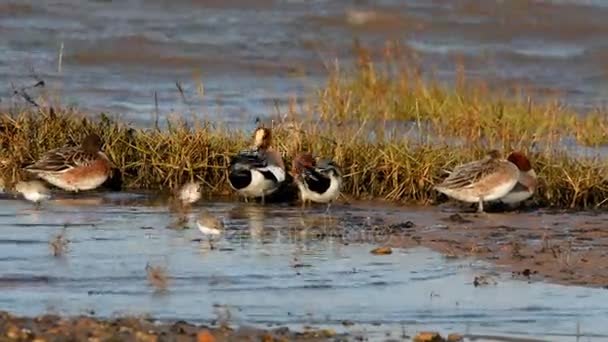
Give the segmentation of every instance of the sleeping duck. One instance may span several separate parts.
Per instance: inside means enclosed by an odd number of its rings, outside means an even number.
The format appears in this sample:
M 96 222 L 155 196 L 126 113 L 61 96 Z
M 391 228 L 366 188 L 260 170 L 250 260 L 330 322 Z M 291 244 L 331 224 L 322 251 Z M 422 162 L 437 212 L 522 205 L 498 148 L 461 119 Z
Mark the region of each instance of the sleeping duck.
M 498 151 L 494 150 L 487 153 L 485 158 L 457 166 L 441 184 L 435 186 L 434 189 L 452 198 L 465 202 L 474 203 L 478 203 L 478 212 L 484 212 L 483 205 L 483 201 L 492 201 L 502 198 L 512 191 L 518 182 L 520 177 L 520 171 L 517 165 L 510 161 L 501 158 Z
M 520 152 L 514 151 L 508 156 L 507 160 L 516 165 L 519 170 L 519 178 L 518 182 L 512 190 L 506 195 L 499 200 L 503 203 L 506 204 L 510 207 L 515 207 L 532 196 L 535 192 L 538 183 L 536 174 L 527 156 Z
M 270 129 L 261 127 L 254 132 L 254 143 L 252 148 L 243 150 L 233 157 L 230 162 L 228 179 L 231 187 L 246 199 L 251 198 L 257 198 L 261 197 L 263 202 L 265 197 L 275 192 L 286 179 L 286 173 L 284 169 L 284 164 L 281 155 L 271 146 L 272 142 L 272 135 Z
M 294 178 L 299 190 L 303 206 L 310 202 L 321 203 L 328 203 L 328 209 L 331 202 L 337 199 L 339 195 L 342 182 L 342 175 L 340 170 L 333 161 L 323 159 L 318 161 L 309 153 L 302 153 L 295 158 L 293 164 L 293 170 Z

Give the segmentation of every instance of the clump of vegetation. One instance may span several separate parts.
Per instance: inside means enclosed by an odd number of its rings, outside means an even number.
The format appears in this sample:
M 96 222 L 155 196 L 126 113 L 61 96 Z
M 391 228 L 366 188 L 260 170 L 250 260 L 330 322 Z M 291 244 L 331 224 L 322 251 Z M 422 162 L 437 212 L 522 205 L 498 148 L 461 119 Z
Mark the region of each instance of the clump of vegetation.
M 437 202 L 439 194 L 431 188 L 455 165 L 481 157 L 491 148 L 506 152 L 516 149 L 528 154 L 540 179 L 537 200 L 541 205 L 565 207 L 583 207 L 606 206 L 608 191 L 606 162 L 596 157 L 581 156 L 565 150 L 575 144 L 597 146 L 608 143 L 608 114 L 599 111 L 580 115 L 564 107 L 557 101 L 537 102 L 526 96 L 499 95 L 482 83 L 465 80 L 463 71 L 451 87 L 424 78 L 416 71 L 414 58 L 394 44 L 388 44 L 382 63 L 372 62 L 371 52 L 358 46 L 359 64 L 346 70 L 337 67 L 329 74 L 327 83 L 304 106 L 291 105 L 285 113 L 279 113 L 271 123 L 277 148 L 283 153 L 287 166 L 297 152 L 304 150 L 331 157 L 342 167 L 344 176 L 343 193 L 353 199 L 381 198 L 385 200 L 425 204 Z M 123 189 L 170 189 L 189 181 L 200 181 L 204 192 L 216 195 L 231 194 L 227 181 L 227 168 L 230 156 L 250 143 L 250 133 L 203 121 L 188 122 L 184 119 L 171 119 L 164 130 L 138 128 L 111 119 L 103 114 L 96 117 L 68 109 L 41 108 L 0 112 L 0 173 L 13 182 L 25 176 L 21 169 L 45 151 L 66 144 L 78 144 L 86 133 L 95 132 L 104 138 L 104 149 L 115 166 Z

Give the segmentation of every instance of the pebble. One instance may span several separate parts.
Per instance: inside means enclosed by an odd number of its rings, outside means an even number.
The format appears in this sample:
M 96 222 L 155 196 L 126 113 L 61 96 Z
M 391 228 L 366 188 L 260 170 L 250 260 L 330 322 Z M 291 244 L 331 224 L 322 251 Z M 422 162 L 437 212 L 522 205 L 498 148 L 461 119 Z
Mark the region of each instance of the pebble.
M 462 335 L 454 333 L 450 333 L 447 338 L 447 342 L 460 342 L 464 341 L 464 337 Z
M 197 333 L 197 342 L 215 342 L 216 340 L 214 336 L 207 330 L 202 330 Z
M 370 251 L 370 253 L 374 254 L 375 255 L 385 255 L 392 254 L 392 249 L 389 247 L 380 247 Z
M 414 342 L 445 342 L 447 341 L 443 338 L 442 338 L 440 334 L 436 332 L 419 332 L 413 339 Z
M 16 340 L 20 338 L 21 336 L 19 329 L 15 326 L 14 325 L 10 325 L 7 329 L 6 327 L 6 337 L 8 337 L 10 339 Z
M 158 337 L 155 335 L 150 334 L 139 331 L 135 334 L 135 336 L 137 341 L 142 342 L 156 342 L 158 341 Z

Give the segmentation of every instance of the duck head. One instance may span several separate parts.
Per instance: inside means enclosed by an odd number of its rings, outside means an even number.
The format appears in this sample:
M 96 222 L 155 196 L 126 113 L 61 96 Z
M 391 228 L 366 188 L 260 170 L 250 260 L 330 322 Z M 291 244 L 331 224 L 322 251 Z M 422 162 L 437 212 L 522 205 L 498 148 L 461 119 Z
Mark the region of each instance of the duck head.
M 267 149 L 271 146 L 272 140 L 272 134 L 270 129 L 264 127 L 260 127 L 255 130 L 253 137 L 254 139 L 254 147 L 258 149 Z

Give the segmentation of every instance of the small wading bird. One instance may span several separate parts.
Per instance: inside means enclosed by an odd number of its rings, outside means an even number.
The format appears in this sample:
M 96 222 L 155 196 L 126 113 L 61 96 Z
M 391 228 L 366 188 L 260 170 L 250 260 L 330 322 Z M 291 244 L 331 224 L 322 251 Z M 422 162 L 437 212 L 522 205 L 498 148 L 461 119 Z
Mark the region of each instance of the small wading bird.
M 172 229 L 186 229 L 189 221 L 188 215 L 192 204 L 196 203 L 202 197 L 201 188 L 201 182 L 187 182 L 182 186 L 173 190 L 172 193 L 173 197 L 169 198 L 169 209 L 177 214 L 177 217 L 166 227 Z
M 102 145 L 100 137 L 96 134 L 89 134 L 83 140 L 80 147 L 66 146 L 51 150 L 43 154 L 41 158 L 33 164 L 26 167 L 25 170 L 35 175 L 53 185 L 65 190 L 75 192 L 94 189 L 100 186 L 107 180 L 111 173 L 111 169 L 112 165 L 107 156 L 100 150 Z
M 201 182 L 188 182 L 181 187 L 177 192 L 177 197 L 179 201 L 180 201 L 182 205 L 190 205 L 198 201 L 202 197 L 201 190 Z
M 327 203 L 329 209 L 332 201 L 336 200 L 339 195 L 342 182 L 342 176 L 340 170 L 333 161 L 321 159 L 317 162 L 311 153 L 303 153 L 294 158 L 293 169 L 294 178 L 299 190 L 303 208 L 308 203 L 312 202 L 319 203 Z
M 474 203 L 478 203 L 478 212 L 483 213 L 483 202 L 496 200 L 502 198 L 510 192 L 518 182 L 520 176 L 520 172 L 517 165 L 507 160 L 501 159 L 498 151 L 492 150 L 483 159 L 467 163 L 456 167 L 444 181 L 440 184 L 435 186 L 434 189 L 448 196 L 464 202 Z
M 254 132 L 254 143 L 251 148 L 241 151 L 231 159 L 228 178 L 230 186 L 246 199 L 251 198 L 262 198 L 262 203 L 264 203 L 264 198 L 277 190 L 285 180 L 286 176 L 284 165 L 281 155 L 272 146 L 272 135 L 270 129 L 261 127 Z
M 208 238 L 209 245 L 210 249 L 215 249 L 213 242 L 213 238 L 221 235 L 224 231 L 224 225 L 222 221 L 215 217 L 205 210 L 206 211 L 202 211 L 196 221 L 199 230 L 204 236 Z
M 30 181 L 22 181 L 18 182 L 15 186 L 15 192 L 22 194 L 25 199 L 34 203 L 38 209 L 42 201 L 48 200 L 51 196 L 49 189 L 41 181 L 35 180 Z
M 502 203 L 512 207 L 517 205 L 531 197 L 535 192 L 537 184 L 537 176 L 531 165 L 530 161 L 522 152 L 514 151 L 508 156 L 507 160 L 516 165 L 519 170 L 519 178 L 517 183 L 509 193 L 503 197 L 499 199 Z

